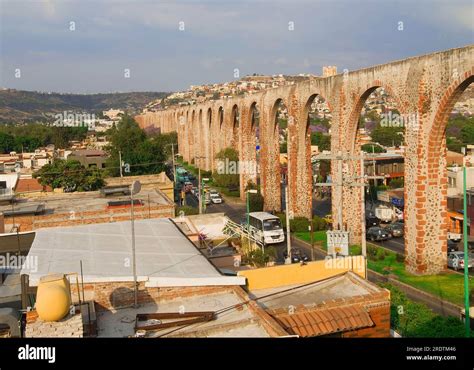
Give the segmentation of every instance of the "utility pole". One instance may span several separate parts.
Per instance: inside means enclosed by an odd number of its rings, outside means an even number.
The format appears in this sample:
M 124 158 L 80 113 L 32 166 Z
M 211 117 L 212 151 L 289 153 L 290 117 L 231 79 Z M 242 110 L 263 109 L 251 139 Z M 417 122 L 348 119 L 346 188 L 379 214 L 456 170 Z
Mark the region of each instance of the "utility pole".
M 336 186 L 342 190 L 340 191 L 341 197 L 341 203 L 338 209 L 337 221 L 338 225 L 338 230 L 343 231 L 342 214 L 343 204 L 342 206 L 343 198 L 343 187 L 346 183 L 350 187 L 361 186 L 361 242 L 362 254 L 365 258 L 367 255 L 366 239 L 365 208 L 365 192 L 366 180 L 374 179 L 374 181 L 385 178 L 382 176 L 376 176 L 375 171 L 375 165 L 374 168 L 374 172 L 373 176 L 366 176 L 364 164 L 366 157 L 365 153 L 361 151 L 359 156 L 342 155 L 340 150 L 336 156 L 332 155 L 321 154 L 317 156 L 317 159 L 338 160 L 337 180 L 336 183 L 316 183 L 315 186 Z M 360 160 L 361 176 L 346 180 L 344 179 L 342 161 L 353 161 L 356 160 Z M 372 156 L 373 163 L 375 164 L 375 152 Z M 355 182 L 356 179 L 362 180 L 359 182 Z
M 340 191 L 340 197 L 341 205 L 338 209 L 338 229 L 342 231 L 343 231 L 343 215 L 342 210 L 343 190 L 343 164 L 342 160 L 338 160 L 338 184 Z M 337 155 L 341 157 L 342 157 L 342 154 L 340 150 Z
M 176 182 L 176 177 L 175 162 L 174 145 L 176 144 L 172 143 L 171 145 L 172 149 L 172 158 L 173 174 L 173 180 L 175 184 Z
M 287 239 L 287 259 L 285 260 L 285 264 L 291 264 L 292 259 L 291 252 L 291 233 L 290 228 L 289 207 L 289 202 L 288 179 L 287 179 L 285 187 L 285 205 L 286 219 Z
M 202 208 L 203 210 L 202 203 L 202 195 L 203 197 L 202 190 L 201 175 L 201 171 L 200 164 L 196 167 L 198 167 L 198 200 L 199 214 L 202 214 Z M 195 159 L 196 163 L 200 162 L 201 159 L 204 159 L 208 157 L 204 156 L 196 156 Z
M 199 166 L 198 168 L 198 200 L 199 214 L 202 214 L 202 200 L 201 187 L 202 189 L 201 182 L 201 170 Z
M 121 151 L 119 151 L 119 155 L 120 169 L 120 177 L 123 177 L 122 168 L 122 160 Z
M 464 309 L 465 313 L 465 333 L 466 337 L 470 337 L 470 314 L 469 291 L 469 256 L 468 243 L 467 224 L 468 220 L 467 213 L 467 175 L 466 166 L 464 162 L 463 171 L 463 233 L 464 255 L 464 301 L 465 305 Z
M 360 156 L 360 168 L 361 180 L 364 186 L 361 186 L 361 226 L 362 224 L 361 231 L 361 244 L 362 254 L 365 259 L 367 255 L 366 236 L 366 232 L 365 209 L 365 170 L 364 157 L 364 153 L 361 149 Z
M 133 196 L 139 193 L 141 189 L 141 183 L 138 181 L 133 181 L 130 191 L 131 211 L 131 220 L 132 242 L 132 263 L 134 282 L 134 307 L 137 308 L 138 306 L 138 291 L 137 280 L 136 261 L 135 238 L 134 212 L 134 200 Z

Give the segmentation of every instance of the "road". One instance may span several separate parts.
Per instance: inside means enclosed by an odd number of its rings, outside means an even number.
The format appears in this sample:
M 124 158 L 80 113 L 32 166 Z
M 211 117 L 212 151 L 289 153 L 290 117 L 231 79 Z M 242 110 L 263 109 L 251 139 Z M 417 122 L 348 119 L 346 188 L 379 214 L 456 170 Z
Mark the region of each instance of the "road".
M 206 213 L 223 213 L 236 223 L 240 223 L 245 216 L 246 212 L 246 207 L 245 203 L 239 199 L 223 196 L 225 202 L 221 204 L 212 204 L 207 206 Z M 313 215 L 323 217 L 331 212 L 331 198 L 319 199 L 313 198 Z M 373 244 L 386 248 L 400 254 L 404 254 L 405 251 L 404 238 L 393 238 L 387 241 L 373 242 Z M 292 238 L 291 243 L 292 248 L 298 248 L 306 254 L 311 261 L 311 248 L 306 244 L 297 239 Z M 287 248 L 287 242 L 273 245 L 277 252 L 277 263 L 283 263 L 284 259 L 283 255 Z M 198 208 L 198 198 L 189 192 L 186 196 L 186 201 L 187 205 Z M 319 260 L 324 259 L 324 255 L 318 254 L 315 248 L 314 260 Z M 474 276 L 474 270 L 471 270 L 469 275 Z M 462 274 L 462 271 L 458 272 Z
M 235 198 L 227 197 L 223 195 L 224 202 L 221 204 L 211 204 L 206 206 L 206 213 L 223 213 L 233 221 L 239 224 L 246 214 L 246 206 L 245 202 Z M 297 239 L 292 238 L 291 243 L 292 248 L 298 248 L 307 255 L 311 261 L 311 248 Z M 271 245 L 276 249 L 277 255 L 277 263 L 284 263 L 284 253 L 287 248 L 287 242 Z M 193 207 L 198 207 L 198 198 L 190 193 L 186 193 L 186 205 Z M 315 260 L 325 259 L 323 254 L 317 252 L 315 248 Z M 325 210 L 320 212 L 326 212 Z M 330 208 L 330 201 L 329 206 Z

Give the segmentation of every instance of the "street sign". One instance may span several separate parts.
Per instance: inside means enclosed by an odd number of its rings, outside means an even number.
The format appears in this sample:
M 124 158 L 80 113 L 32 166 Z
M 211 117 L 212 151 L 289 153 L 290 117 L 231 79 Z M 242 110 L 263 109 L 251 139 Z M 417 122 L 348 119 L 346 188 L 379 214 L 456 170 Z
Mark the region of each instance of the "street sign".
M 341 231 L 337 230 L 333 231 L 329 230 L 327 233 L 327 247 L 328 255 L 333 255 L 337 254 L 346 256 L 349 255 L 349 231 Z
M 259 151 L 260 149 L 260 145 L 256 145 L 256 150 Z

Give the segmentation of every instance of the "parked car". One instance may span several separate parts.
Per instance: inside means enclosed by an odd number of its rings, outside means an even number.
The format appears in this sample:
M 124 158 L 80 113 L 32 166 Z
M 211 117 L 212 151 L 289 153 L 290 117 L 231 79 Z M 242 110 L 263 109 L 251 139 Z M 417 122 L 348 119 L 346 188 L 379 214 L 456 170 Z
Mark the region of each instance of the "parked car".
M 458 251 L 458 243 L 450 239 L 448 239 L 447 242 L 447 252 L 454 252 Z
M 462 238 L 462 235 L 460 233 L 448 232 L 448 239 L 449 239 L 456 242 L 460 242 Z
M 403 224 L 395 222 L 386 226 L 385 229 L 391 236 L 392 237 L 402 237 L 404 234 L 404 228 Z
M 390 238 L 390 234 L 382 228 L 377 226 L 373 226 L 375 227 L 370 227 L 367 231 L 366 235 L 366 239 L 368 239 L 372 241 L 382 241 L 386 240 Z
M 379 219 L 373 215 L 368 215 L 366 218 L 366 227 L 369 228 L 373 227 L 374 226 L 379 226 L 380 224 L 380 219 Z
M 223 201 L 219 193 L 209 193 L 210 199 L 213 204 L 221 204 Z
M 297 248 L 292 248 L 291 251 L 291 257 L 292 263 L 307 262 L 309 259 L 307 255 L 299 249 Z M 283 255 L 285 259 L 288 258 L 288 254 L 286 250 Z
M 447 263 L 448 267 L 453 268 L 451 269 L 457 270 L 464 269 L 464 252 L 460 251 L 455 251 L 457 252 L 452 252 L 448 253 L 448 259 Z M 470 253 L 469 255 L 468 253 L 468 269 L 472 268 L 474 259 L 474 254 Z

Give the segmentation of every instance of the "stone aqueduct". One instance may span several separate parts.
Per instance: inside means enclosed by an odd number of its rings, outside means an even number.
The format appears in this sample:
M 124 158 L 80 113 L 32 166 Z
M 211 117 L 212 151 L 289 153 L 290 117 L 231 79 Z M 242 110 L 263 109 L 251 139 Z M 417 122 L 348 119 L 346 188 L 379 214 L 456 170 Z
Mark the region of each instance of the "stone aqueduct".
M 216 169 L 215 154 L 230 145 L 239 151 L 240 161 L 256 161 L 256 130 L 253 112 L 256 105 L 259 111 L 260 171 L 260 182 L 266 210 L 281 210 L 281 201 L 278 132 L 276 118 L 278 103 L 283 102 L 287 108 L 289 117 L 288 134 L 288 156 L 289 206 L 295 216 L 310 217 L 312 180 L 308 111 L 314 98 L 320 95 L 328 104 L 332 115 L 331 126 L 331 153 L 358 154 L 360 149 L 357 138 L 357 125 L 364 102 L 375 89 L 383 87 L 395 101 L 401 114 L 416 115 L 417 121 L 405 127 L 405 249 L 407 270 L 419 274 L 436 274 L 446 268 L 447 212 L 447 182 L 445 132 L 448 117 L 458 97 L 474 79 L 474 45 L 411 58 L 324 78 L 318 77 L 291 85 L 264 90 L 254 94 L 142 114 L 135 118 L 142 128 L 153 126 L 161 129 L 161 133 L 177 131 L 179 150 L 188 163 L 194 158 L 195 165 L 206 170 Z M 361 241 L 361 196 L 360 187 L 345 186 L 333 188 L 332 207 L 333 215 L 337 214 L 339 204 L 343 206 L 343 224 L 350 232 L 352 244 Z M 255 181 L 255 175 L 241 174 L 241 197 L 245 197 L 244 186 L 250 180 Z M 361 167 L 357 165 L 346 165 L 344 171 L 357 173 Z M 332 168 L 334 180 L 337 166 L 333 162 Z

